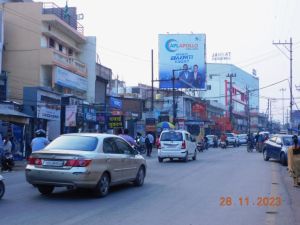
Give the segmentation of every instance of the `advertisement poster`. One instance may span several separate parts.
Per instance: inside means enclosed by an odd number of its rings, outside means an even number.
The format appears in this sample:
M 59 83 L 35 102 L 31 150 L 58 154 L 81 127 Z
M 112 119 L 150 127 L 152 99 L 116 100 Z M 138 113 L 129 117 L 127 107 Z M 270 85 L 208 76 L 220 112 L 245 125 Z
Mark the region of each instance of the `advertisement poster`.
M 68 105 L 66 106 L 65 117 L 65 126 L 70 127 L 76 127 L 76 122 L 77 106 L 75 105 Z
M 160 88 L 173 88 L 173 82 L 172 80 L 174 75 L 174 88 L 190 88 L 195 89 L 206 90 L 206 38 L 205 34 L 159 34 L 159 70 Z

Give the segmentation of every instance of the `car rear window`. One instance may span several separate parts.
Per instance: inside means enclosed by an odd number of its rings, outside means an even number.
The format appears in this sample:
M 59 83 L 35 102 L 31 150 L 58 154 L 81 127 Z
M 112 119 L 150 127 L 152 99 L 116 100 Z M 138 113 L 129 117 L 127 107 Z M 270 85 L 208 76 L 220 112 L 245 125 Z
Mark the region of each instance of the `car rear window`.
M 55 149 L 60 150 L 69 150 L 88 151 L 94 151 L 96 148 L 98 143 L 98 139 L 96 137 L 84 136 L 76 136 L 68 135 L 66 136 L 61 136 L 52 141 L 45 149 L 47 150 L 51 150 Z
M 183 139 L 182 133 L 180 132 L 165 132 L 161 134 L 160 142 L 161 141 L 182 141 Z

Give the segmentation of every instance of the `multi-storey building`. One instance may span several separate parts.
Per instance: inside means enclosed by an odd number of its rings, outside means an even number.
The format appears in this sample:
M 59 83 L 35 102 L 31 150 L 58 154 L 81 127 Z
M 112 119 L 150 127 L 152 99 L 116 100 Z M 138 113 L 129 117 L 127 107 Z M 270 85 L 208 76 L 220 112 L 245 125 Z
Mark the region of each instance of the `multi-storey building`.
M 232 105 L 232 112 L 234 116 L 234 129 L 241 131 L 246 131 L 248 126 L 247 121 L 247 106 L 248 102 L 247 97 L 247 88 L 249 91 L 249 108 L 251 112 L 259 112 L 259 78 L 256 76 L 248 73 L 234 65 L 229 64 L 207 63 L 207 90 L 201 93 L 201 97 L 207 100 L 212 100 L 225 106 L 226 110 L 226 116 L 229 117 L 229 112 L 230 102 Z M 229 75 L 233 75 L 231 84 Z M 232 97 L 232 101 L 230 101 L 230 96 Z M 231 86 L 231 91 L 231 95 L 230 92 L 230 84 Z
M 33 120 L 31 124 L 30 131 L 40 128 L 46 129 L 51 140 L 60 134 L 60 127 L 65 124 L 63 113 L 68 113 L 61 111 L 61 98 L 66 95 L 75 97 L 82 104 L 75 107 L 69 107 L 68 112 L 79 115 L 82 120 L 82 127 L 78 127 L 78 120 L 66 123 L 77 126 L 75 130 L 87 128 L 94 131 L 97 127 L 96 112 L 95 104 L 105 104 L 106 86 L 111 78 L 111 70 L 96 63 L 96 37 L 90 37 L 84 36 L 84 27 L 77 20 L 77 7 L 59 7 L 52 3 L 46 3 L 27 1 L 2 1 L 0 5 L 4 23 L 4 29 L 2 33 L 4 38 L 3 53 L 3 62 L 2 69 L 4 73 L 5 82 L 0 81 L 0 85 L 5 84 L 5 92 L 0 93 L 4 100 L 16 101 L 24 104 L 24 112 L 32 116 Z

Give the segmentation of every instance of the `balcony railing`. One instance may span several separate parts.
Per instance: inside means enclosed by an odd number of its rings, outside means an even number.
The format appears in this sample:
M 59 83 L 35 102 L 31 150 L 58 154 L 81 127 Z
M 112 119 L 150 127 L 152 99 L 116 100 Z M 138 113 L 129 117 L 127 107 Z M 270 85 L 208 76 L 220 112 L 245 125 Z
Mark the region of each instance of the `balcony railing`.
M 86 75 L 87 70 L 86 65 L 73 57 L 70 57 L 66 55 L 55 50 L 54 49 L 53 54 L 54 60 L 60 63 L 69 67 L 75 68 L 75 70 L 82 74 Z
M 49 2 L 47 3 L 43 3 L 43 14 L 50 14 L 55 15 L 59 18 L 65 22 L 80 33 L 80 34 L 84 35 L 84 28 L 81 24 L 77 22 L 77 19 L 76 8 L 72 7 L 68 7 L 67 10 L 65 7 L 63 8 L 58 7 L 55 3 Z

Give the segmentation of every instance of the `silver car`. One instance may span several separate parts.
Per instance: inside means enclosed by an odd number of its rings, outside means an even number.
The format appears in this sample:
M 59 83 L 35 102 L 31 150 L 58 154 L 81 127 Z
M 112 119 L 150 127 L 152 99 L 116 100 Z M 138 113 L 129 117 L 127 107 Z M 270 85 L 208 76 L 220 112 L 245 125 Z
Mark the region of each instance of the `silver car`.
M 68 189 L 81 188 L 92 189 L 95 196 L 102 197 L 108 194 L 110 186 L 127 182 L 134 182 L 138 187 L 143 185 L 146 172 L 146 160 L 122 138 L 116 135 L 106 134 L 76 133 L 78 134 L 68 134 L 62 135 L 49 144 L 45 149 L 32 153 L 29 159 L 25 170 L 27 182 L 37 187 L 40 193 L 46 195 L 51 194 L 55 187 L 67 187 Z

